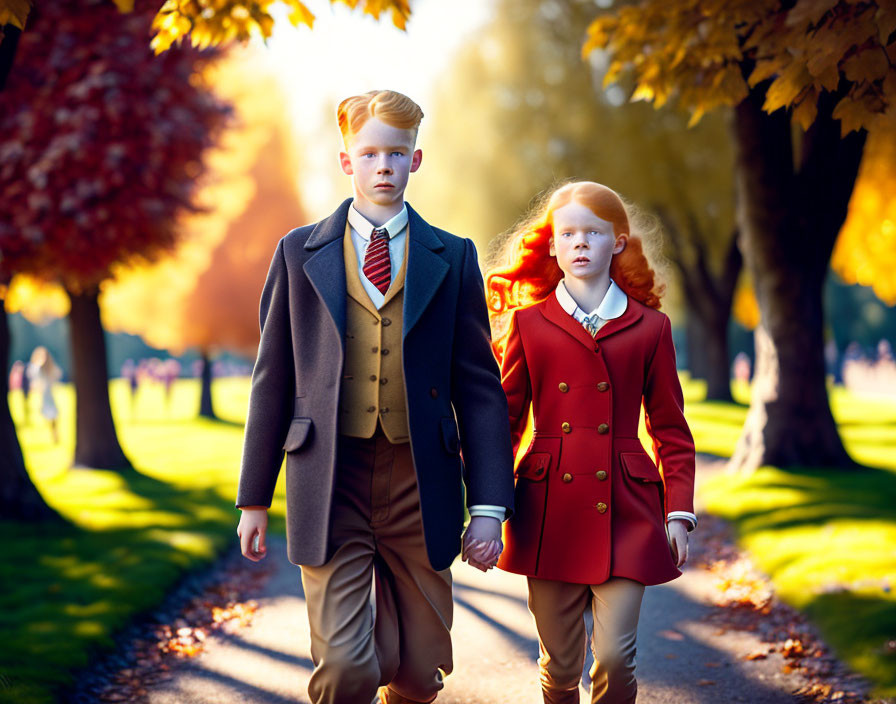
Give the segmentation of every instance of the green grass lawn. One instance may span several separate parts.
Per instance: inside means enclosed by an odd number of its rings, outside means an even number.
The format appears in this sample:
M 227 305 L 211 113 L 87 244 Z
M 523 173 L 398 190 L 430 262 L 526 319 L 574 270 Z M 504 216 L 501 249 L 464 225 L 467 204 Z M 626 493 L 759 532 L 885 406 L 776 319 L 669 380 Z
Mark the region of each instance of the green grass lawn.
M 786 471 L 767 466 L 750 475 L 720 474 L 703 483 L 699 490 L 708 510 L 734 523 L 741 544 L 749 550 L 758 566 L 770 576 L 780 597 L 807 613 L 842 659 L 875 682 L 877 696 L 896 696 L 896 653 L 885 644 L 896 639 L 896 429 L 896 399 L 850 393 L 839 387 L 831 391 L 831 405 L 849 453 L 869 470 L 835 471 L 813 468 Z M 746 407 L 698 401 L 699 389 L 687 383 L 687 413 L 699 450 L 730 456 L 746 411 Z M 747 402 L 748 390 L 736 389 L 734 397 Z
M 169 410 L 161 386 L 148 386 L 138 392 L 136 418 L 132 418 L 128 387 L 117 380 L 111 384 L 111 396 L 120 440 L 136 470 L 125 472 L 70 468 L 74 439 L 72 387 L 60 385 L 55 392 L 61 420 L 61 444 L 54 447 L 48 425 L 39 417 L 37 393 L 32 395 L 31 423 L 24 425 L 21 393 L 9 397 L 30 472 L 43 497 L 71 523 L 61 528 L 40 528 L 6 522 L 0 524 L 3 553 L 0 577 L 0 700 L 20 703 L 55 702 L 58 690 L 72 683 L 72 672 L 85 665 L 99 648 L 114 647 L 113 634 L 137 614 L 158 604 L 185 571 L 207 564 L 235 541 L 239 512 L 234 508 L 248 387 L 247 380 L 217 380 L 213 391 L 217 411 L 225 423 L 197 419 L 199 383 L 185 380 L 174 386 Z M 283 532 L 284 493 L 280 482 L 271 513 L 271 530 Z
M 134 418 L 126 385 L 116 380 L 110 388 L 120 441 L 137 469 L 126 473 L 70 468 L 74 438 L 72 388 L 61 385 L 56 395 L 62 418 L 60 446 L 53 446 L 49 429 L 39 417 L 35 393 L 30 424 L 24 425 L 21 394 L 9 397 L 32 478 L 44 496 L 71 524 L 51 529 L 0 522 L 4 558 L 0 568 L 0 700 L 25 704 L 56 701 L 56 692 L 72 683 L 73 674 L 100 649 L 114 647 L 113 635 L 137 614 L 155 606 L 184 572 L 208 563 L 235 541 L 239 513 L 234 507 L 248 380 L 217 380 L 214 389 L 216 407 L 224 422 L 197 420 L 199 384 L 184 380 L 175 385 L 169 409 L 160 386 L 141 388 Z M 782 598 L 808 612 L 838 654 L 877 683 L 881 696 L 896 695 L 896 656 L 884 650 L 885 641 L 896 637 L 896 479 L 896 400 L 856 396 L 834 388 L 831 402 L 848 448 L 856 459 L 877 469 L 859 472 L 763 469 L 749 476 L 721 474 L 704 483 L 700 491 L 709 510 L 735 523 L 741 542 L 773 580 Z M 702 402 L 703 386 L 684 378 L 687 412 L 699 451 L 730 455 L 747 411 L 744 405 Z M 281 475 L 273 505 L 271 530 L 282 532 L 285 505 Z M 744 404 L 750 391 L 739 385 L 734 396 Z

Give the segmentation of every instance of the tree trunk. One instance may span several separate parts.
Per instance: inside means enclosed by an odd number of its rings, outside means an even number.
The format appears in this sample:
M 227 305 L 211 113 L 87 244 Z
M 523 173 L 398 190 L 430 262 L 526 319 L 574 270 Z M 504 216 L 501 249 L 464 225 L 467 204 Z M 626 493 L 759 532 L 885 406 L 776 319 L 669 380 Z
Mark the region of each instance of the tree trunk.
M 682 235 L 675 220 L 663 206 L 655 206 L 672 245 L 667 255 L 673 261 L 681 276 L 682 287 L 687 305 L 687 319 L 686 330 L 688 350 L 688 367 L 693 377 L 707 380 L 707 400 L 731 401 L 728 326 L 736 283 L 742 267 L 742 259 L 738 245 L 736 231 L 732 234 L 721 272 L 717 274 L 711 270 L 697 220 L 692 213 L 688 213 L 690 235 L 687 239 Z M 694 257 L 687 257 L 687 249 L 693 249 Z
M 212 378 L 212 364 L 208 350 L 204 348 L 200 350 L 202 362 L 201 383 L 200 416 L 217 420 L 217 417 L 214 411 L 211 392 Z
M 707 384 L 706 400 L 733 401 L 731 393 L 731 368 L 729 356 L 728 331 L 728 321 L 730 317 L 730 303 L 725 315 L 715 315 L 710 320 L 700 321 L 705 327 L 703 339 L 704 351 L 706 362 L 706 372 L 705 377 Z
M 97 286 L 80 293 L 68 292 L 71 300 L 70 323 L 71 344 L 76 394 L 76 430 L 75 465 L 106 469 L 123 469 L 132 467 L 118 441 L 110 407 L 107 358 L 104 332 L 101 326 Z
M 837 95 L 822 95 L 817 119 L 805 136 L 799 172 L 794 170 L 790 119 L 783 109 L 770 115 L 761 110 L 765 90 L 754 89 L 735 110 L 734 128 L 738 153 L 736 178 L 741 247 L 753 278 L 760 312 L 760 323 L 755 333 L 756 363 L 750 411 L 731 463 L 734 468 L 750 470 L 766 464 L 778 466 L 856 466 L 844 449 L 830 409 L 825 381 L 822 290 L 833 246 L 845 216 L 864 145 L 864 134 L 852 134 L 840 140 L 838 123 L 830 117 Z
M 706 379 L 708 372 L 708 357 L 705 343 L 707 334 L 705 322 L 695 313 L 688 302 L 688 306 L 685 324 L 685 336 L 687 348 L 687 368 L 692 378 L 697 379 Z
M 0 373 L 0 448 L 0 520 L 64 522 L 57 512 L 46 503 L 34 485 L 27 471 L 8 403 L 9 393 L 8 383 L 9 353 L 11 341 L 4 299 L 0 296 Z
M 11 70 L 16 52 L 21 30 L 11 24 L 7 24 L 0 27 L 0 31 L 2 31 L 2 40 L 0 40 L 0 92 L 5 86 L 6 81 Z

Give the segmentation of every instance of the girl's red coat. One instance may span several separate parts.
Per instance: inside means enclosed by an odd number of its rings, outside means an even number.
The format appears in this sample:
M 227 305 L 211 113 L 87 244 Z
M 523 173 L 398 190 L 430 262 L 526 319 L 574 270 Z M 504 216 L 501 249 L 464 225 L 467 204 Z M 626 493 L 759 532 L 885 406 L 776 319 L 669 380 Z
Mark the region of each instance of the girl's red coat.
M 515 312 L 502 366 L 502 382 L 508 401 L 515 451 L 532 407 L 536 426 L 533 441 L 516 469 L 515 513 L 504 527 L 505 548 L 497 566 L 505 570 L 535 577 L 596 585 L 612 577 L 626 577 L 648 585 L 666 582 L 680 575 L 672 558 L 665 531 L 665 514 L 677 510 L 693 512 L 694 443 L 683 414 L 683 397 L 677 373 L 669 317 L 630 298 L 624 315 L 607 322 L 594 338 L 562 308 L 553 293 L 540 303 Z M 663 471 L 662 476 L 638 439 L 638 424 L 643 397 L 648 431 Z

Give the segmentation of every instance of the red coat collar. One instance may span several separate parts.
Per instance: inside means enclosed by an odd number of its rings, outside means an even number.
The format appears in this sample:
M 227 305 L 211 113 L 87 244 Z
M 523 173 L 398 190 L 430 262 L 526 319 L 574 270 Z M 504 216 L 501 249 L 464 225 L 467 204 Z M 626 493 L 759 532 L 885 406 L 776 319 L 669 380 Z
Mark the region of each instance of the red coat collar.
M 556 325 L 589 348 L 593 348 L 595 341 L 616 333 L 636 323 L 644 314 L 630 296 L 626 310 L 620 317 L 610 320 L 602 326 L 594 338 L 587 331 L 582 324 L 577 321 L 563 309 L 553 292 L 540 305 L 541 313 L 547 320 Z

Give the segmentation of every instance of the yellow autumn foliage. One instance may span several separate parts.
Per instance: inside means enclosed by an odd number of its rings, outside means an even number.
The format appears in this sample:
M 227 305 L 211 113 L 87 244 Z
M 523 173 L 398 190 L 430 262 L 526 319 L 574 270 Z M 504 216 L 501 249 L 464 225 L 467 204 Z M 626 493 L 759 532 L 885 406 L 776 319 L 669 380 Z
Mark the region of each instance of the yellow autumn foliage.
M 815 119 L 819 94 L 837 89 L 843 77 L 848 81 L 845 94 L 838 102 L 833 116 L 841 122 L 841 133 L 896 123 L 896 42 L 889 41 L 896 27 L 896 3 L 886 0 L 857 3 L 851 0 L 799 0 L 790 8 L 780 0 L 640 0 L 597 17 L 591 25 L 582 51 L 585 58 L 596 50 L 606 50 L 611 57 L 605 83 L 615 83 L 623 74 L 634 77 L 634 99 L 650 100 L 658 107 L 673 99 L 692 113 L 692 123 L 717 106 L 739 104 L 751 87 L 770 79 L 763 108 L 770 113 L 783 107 L 791 110 L 792 119 L 805 130 Z M 752 66 L 746 79 L 742 68 Z
M 849 206 L 847 218 L 840 232 L 831 259 L 832 268 L 846 283 L 856 283 L 871 287 L 879 298 L 889 305 L 896 305 L 896 130 L 869 133 L 863 159 Z
M 32 4 L 31 0 L 0 0 L 0 26 L 9 24 L 23 31 Z
M 303 25 L 313 27 L 315 16 L 301 0 L 165 0 L 154 21 L 153 28 L 156 33 L 150 45 L 158 54 L 188 37 L 194 46 L 203 48 L 212 45 L 218 45 L 235 40 L 245 42 L 252 37 L 270 38 L 275 21 L 271 11 L 272 7 L 282 2 L 289 10 L 288 21 L 295 26 Z M 384 13 L 389 15 L 394 25 L 403 30 L 410 15 L 409 0 L 329 0 L 333 3 L 340 2 L 354 9 L 359 9 L 377 19 Z
M 275 78 L 265 72 L 259 56 L 248 50 L 236 50 L 210 70 L 208 78 L 213 90 L 235 106 L 238 125 L 227 132 L 208 158 L 206 181 L 198 196 L 199 204 L 209 211 L 184 218 L 182 241 L 173 255 L 153 264 L 136 267 L 119 267 L 115 272 L 115 278 L 104 283 L 100 300 L 103 324 L 109 332 L 125 332 L 141 336 L 150 345 L 177 351 L 190 344 L 187 333 L 191 322 L 181 319 L 185 303 L 195 290 L 198 278 L 208 270 L 216 249 L 226 236 L 231 225 L 246 209 L 257 191 L 252 172 L 260 151 L 269 140 L 273 126 L 288 121 L 288 113 Z M 287 152 L 281 156 L 290 169 L 295 163 L 295 155 Z

